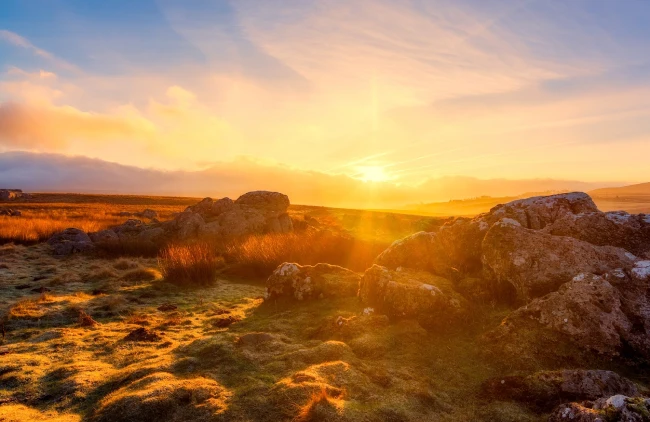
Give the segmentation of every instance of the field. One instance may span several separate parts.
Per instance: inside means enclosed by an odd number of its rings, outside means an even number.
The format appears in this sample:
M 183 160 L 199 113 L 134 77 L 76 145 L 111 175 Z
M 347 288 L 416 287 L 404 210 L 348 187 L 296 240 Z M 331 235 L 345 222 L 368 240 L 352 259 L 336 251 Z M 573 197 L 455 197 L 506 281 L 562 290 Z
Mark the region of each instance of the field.
M 125 221 L 118 213 L 154 209 L 162 220 L 198 201 L 194 198 L 129 197 L 65 195 L 36 195 L 34 201 L 10 204 L 24 213 L 21 217 L 4 217 L 0 226 L 4 244 L 0 246 L 0 309 L 3 336 L 0 345 L 0 420 L 5 421 L 359 421 L 546 421 L 548 409 L 539 410 L 520 403 L 486 398 L 481 391 L 486 380 L 507 373 L 569 367 L 573 364 L 562 357 L 547 362 L 505 362 L 481 344 L 481 338 L 511 311 L 510 307 L 490 302 L 474 306 L 471 316 L 457 329 L 429 333 L 414 321 L 391 322 L 384 316 L 362 317 L 364 310 L 356 297 L 295 304 L 264 300 L 266 278 L 278 264 L 288 261 L 310 264 L 329 261 L 362 272 L 390 242 L 420 230 L 432 230 L 446 220 L 412 215 L 291 205 L 289 212 L 294 221 L 308 221 L 321 229 L 316 233 L 298 231 L 287 234 L 253 236 L 226 243 L 204 242 L 168 245 L 158 256 L 78 254 L 63 258 L 52 257 L 45 243 L 33 243 L 68 225 L 96 230 Z

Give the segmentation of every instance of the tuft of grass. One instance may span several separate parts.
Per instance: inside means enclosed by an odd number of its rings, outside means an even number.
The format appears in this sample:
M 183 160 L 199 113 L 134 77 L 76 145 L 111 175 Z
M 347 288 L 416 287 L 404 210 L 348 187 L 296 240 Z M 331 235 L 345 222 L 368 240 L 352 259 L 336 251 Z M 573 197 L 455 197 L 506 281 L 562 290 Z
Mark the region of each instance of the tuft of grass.
M 130 259 L 120 258 L 122 259 L 117 260 L 113 265 L 114 268 L 118 270 L 124 270 L 137 268 L 139 265 L 137 262 Z
M 159 273 L 155 270 L 151 268 L 137 268 L 132 270 L 131 270 L 122 275 L 122 280 L 131 282 L 140 281 L 153 281 L 159 277 Z
M 326 388 L 324 387 L 312 394 L 308 402 L 308 403 L 301 407 L 294 421 L 299 422 L 335 421 L 339 418 L 341 400 L 331 397 Z
M 384 242 L 363 240 L 329 232 L 296 232 L 284 234 L 270 234 L 251 236 L 241 239 L 234 239 L 231 244 L 225 246 L 225 256 L 252 275 L 267 276 L 279 265 L 285 262 L 295 262 L 302 265 L 314 265 L 318 263 L 327 263 L 342 266 L 351 270 L 362 271 L 371 266 L 374 259 L 390 245 Z
M 198 242 L 187 244 L 176 244 L 167 246 L 159 256 L 158 261 L 162 274 L 166 281 L 175 284 L 183 286 L 188 285 L 208 285 L 216 282 L 216 276 L 220 269 L 224 267 L 225 263 L 223 257 L 218 254 L 214 246 L 204 242 Z

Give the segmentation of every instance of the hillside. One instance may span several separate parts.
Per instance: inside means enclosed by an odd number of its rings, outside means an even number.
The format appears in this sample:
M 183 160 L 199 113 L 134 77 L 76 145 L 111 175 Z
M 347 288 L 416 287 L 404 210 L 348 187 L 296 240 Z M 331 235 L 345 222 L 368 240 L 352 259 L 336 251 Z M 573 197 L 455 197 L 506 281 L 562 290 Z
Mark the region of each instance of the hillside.
M 644 183 L 612 188 L 606 188 L 596 189 L 588 192 L 600 209 L 604 211 L 619 210 L 624 210 L 631 213 L 650 212 L 650 182 Z

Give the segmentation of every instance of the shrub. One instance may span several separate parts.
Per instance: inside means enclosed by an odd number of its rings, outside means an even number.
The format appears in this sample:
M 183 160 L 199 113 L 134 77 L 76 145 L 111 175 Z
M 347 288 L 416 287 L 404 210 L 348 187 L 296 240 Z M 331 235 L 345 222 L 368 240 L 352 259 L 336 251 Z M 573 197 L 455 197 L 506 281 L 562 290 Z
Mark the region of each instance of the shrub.
M 172 244 L 163 249 L 159 256 L 158 261 L 162 274 L 166 281 L 179 285 L 208 285 L 213 283 L 219 270 L 224 266 L 224 260 L 217 252 L 216 247 L 204 242 L 198 242 L 186 244 Z

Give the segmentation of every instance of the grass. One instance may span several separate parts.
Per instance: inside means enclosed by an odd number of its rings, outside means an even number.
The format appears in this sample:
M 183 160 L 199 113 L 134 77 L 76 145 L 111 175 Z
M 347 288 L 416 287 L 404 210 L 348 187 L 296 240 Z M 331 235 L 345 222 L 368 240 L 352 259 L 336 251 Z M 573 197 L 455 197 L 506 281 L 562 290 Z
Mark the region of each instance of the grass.
M 304 265 L 312 265 L 323 262 L 341 266 L 358 271 L 362 271 L 371 266 L 374 258 L 388 246 L 389 242 L 362 240 L 349 236 L 324 232 L 293 232 L 295 233 L 258 235 L 235 240 L 224 247 L 224 255 L 229 262 L 233 262 L 253 275 L 268 276 L 279 265 L 285 262 L 294 262 Z
M 156 211 L 161 219 L 170 219 L 174 213 L 183 211 L 187 206 L 198 202 L 198 198 L 154 197 L 118 195 L 39 194 L 34 194 L 34 199 L 6 202 L 1 205 L 22 211 L 22 216 L 18 217 L 0 216 L 0 242 L 34 243 L 46 240 L 55 233 L 71 227 L 79 228 L 87 232 L 97 231 L 123 223 L 128 217 L 119 216 L 119 212 L 140 212 L 147 207 Z
M 209 285 L 215 282 L 218 271 L 223 267 L 225 263 L 223 259 L 217 252 L 216 248 L 211 244 L 204 242 L 198 242 L 186 244 L 176 244 L 165 247 L 159 257 L 158 261 L 161 272 L 165 280 L 171 283 L 184 286 L 191 285 Z

